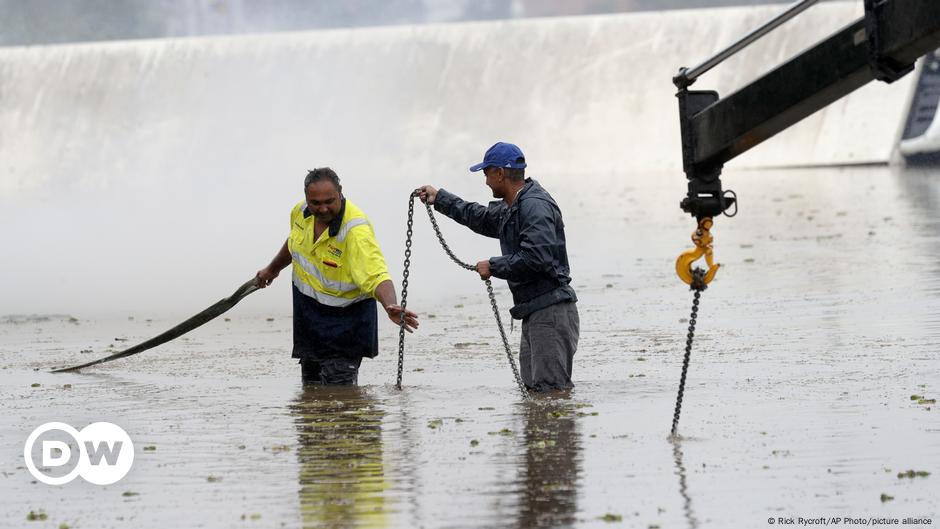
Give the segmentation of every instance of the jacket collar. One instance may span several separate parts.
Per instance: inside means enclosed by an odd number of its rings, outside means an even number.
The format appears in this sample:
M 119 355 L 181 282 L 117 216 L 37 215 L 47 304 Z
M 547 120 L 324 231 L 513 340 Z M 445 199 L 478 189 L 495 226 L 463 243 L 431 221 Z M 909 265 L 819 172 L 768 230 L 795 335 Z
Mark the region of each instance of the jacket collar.
M 339 212 L 335 218 L 331 222 L 329 228 L 329 236 L 334 237 L 338 234 L 341 227 L 343 223 L 343 219 L 345 215 L 346 203 L 346 199 L 342 197 L 341 202 L 341 207 Z
M 510 207 L 517 207 L 520 201 L 526 193 L 532 189 L 537 183 L 530 178 L 526 178 L 524 186 L 517 192 L 517 194 Z
M 339 212 L 336 217 L 332 220 L 329 226 L 329 236 L 334 237 L 338 234 L 343 222 L 343 219 L 345 215 L 346 203 L 346 198 L 341 198 L 341 207 Z M 303 215 L 305 219 L 312 215 L 306 204 L 303 209 Z

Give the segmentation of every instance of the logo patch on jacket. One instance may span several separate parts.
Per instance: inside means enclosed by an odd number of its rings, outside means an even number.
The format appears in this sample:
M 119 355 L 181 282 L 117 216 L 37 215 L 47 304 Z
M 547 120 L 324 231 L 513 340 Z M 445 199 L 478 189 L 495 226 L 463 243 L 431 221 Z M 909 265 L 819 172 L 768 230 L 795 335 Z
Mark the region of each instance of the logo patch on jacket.
M 338 258 L 342 256 L 342 251 L 334 246 L 330 245 L 328 245 L 328 249 L 329 253 Z

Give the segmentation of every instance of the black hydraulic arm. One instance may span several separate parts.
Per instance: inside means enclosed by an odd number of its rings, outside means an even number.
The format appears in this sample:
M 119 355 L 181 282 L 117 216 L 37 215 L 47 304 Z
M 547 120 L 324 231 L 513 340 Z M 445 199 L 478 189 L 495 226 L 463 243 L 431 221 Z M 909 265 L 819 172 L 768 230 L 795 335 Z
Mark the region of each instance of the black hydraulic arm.
M 828 105 L 875 79 L 892 82 L 912 70 L 916 59 L 940 46 L 940 0 L 865 0 L 865 16 L 753 82 L 721 99 L 715 91 L 693 91 L 688 89 L 703 68 L 683 69 L 674 79 L 678 92 L 684 170 L 689 181 L 688 194 L 681 204 L 682 209 L 699 219 L 719 215 L 734 203 L 734 199 L 725 195 L 721 187 L 720 174 L 725 163 Z M 795 3 L 790 11 L 810 2 Z M 705 61 L 709 68 L 718 63 L 713 60 Z

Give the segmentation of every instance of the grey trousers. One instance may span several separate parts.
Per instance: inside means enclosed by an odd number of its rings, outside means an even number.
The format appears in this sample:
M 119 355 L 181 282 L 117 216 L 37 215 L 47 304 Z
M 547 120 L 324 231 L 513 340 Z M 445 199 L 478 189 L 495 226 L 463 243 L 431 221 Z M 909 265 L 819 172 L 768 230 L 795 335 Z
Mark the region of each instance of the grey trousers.
M 580 325 L 576 302 L 563 302 L 538 310 L 522 320 L 522 335 L 520 347 L 520 373 L 524 383 L 528 388 L 537 391 L 545 391 L 555 389 L 568 389 L 574 387 L 571 378 L 574 356 L 577 349 Z

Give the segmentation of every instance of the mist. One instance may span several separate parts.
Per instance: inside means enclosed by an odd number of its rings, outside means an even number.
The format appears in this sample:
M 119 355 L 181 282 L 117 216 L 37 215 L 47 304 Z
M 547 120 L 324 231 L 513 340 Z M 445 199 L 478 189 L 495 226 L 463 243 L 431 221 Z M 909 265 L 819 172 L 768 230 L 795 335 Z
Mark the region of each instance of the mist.
M 722 9 L 721 34 L 703 23 L 704 12 L 688 11 L 361 29 L 340 29 L 270 35 L 186 38 L 0 49 L 0 245 L 4 266 L 0 286 L 0 314 L 53 313 L 138 315 L 193 313 L 230 293 L 269 261 L 289 233 L 289 209 L 302 199 L 302 180 L 308 169 L 328 165 L 340 173 L 346 197 L 369 214 L 396 285 L 400 286 L 408 196 L 414 188 L 429 183 L 482 203 L 492 199 L 480 175 L 466 171 L 494 141 L 520 144 L 529 160 L 528 173 L 552 191 L 567 216 L 575 205 L 590 210 L 591 197 L 612 183 L 657 179 L 674 191 L 675 203 L 661 203 L 649 213 L 685 232 L 687 222 L 675 206 L 685 190 L 671 77 L 693 50 L 717 49 L 734 35 L 775 13 L 776 7 Z M 885 161 L 891 152 L 910 82 L 869 86 L 736 161 L 737 167 Z M 702 82 L 725 92 L 774 65 L 767 56 L 782 59 L 858 14 L 858 5 L 833 2 L 808 11 L 804 25 L 789 27 Z M 410 299 L 453 298 L 480 292 L 479 279 L 451 264 L 439 249 L 418 206 Z M 442 225 L 453 249 L 466 261 L 473 262 L 498 254 L 498 243 L 474 235 L 444 219 Z M 269 289 L 250 297 L 239 310 L 288 312 L 289 270 Z M 574 281 L 598 269 L 589 241 L 604 234 L 577 232 L 569 236 Z M 856 134 L 852 142 L 828 132 L 832 120 Z

